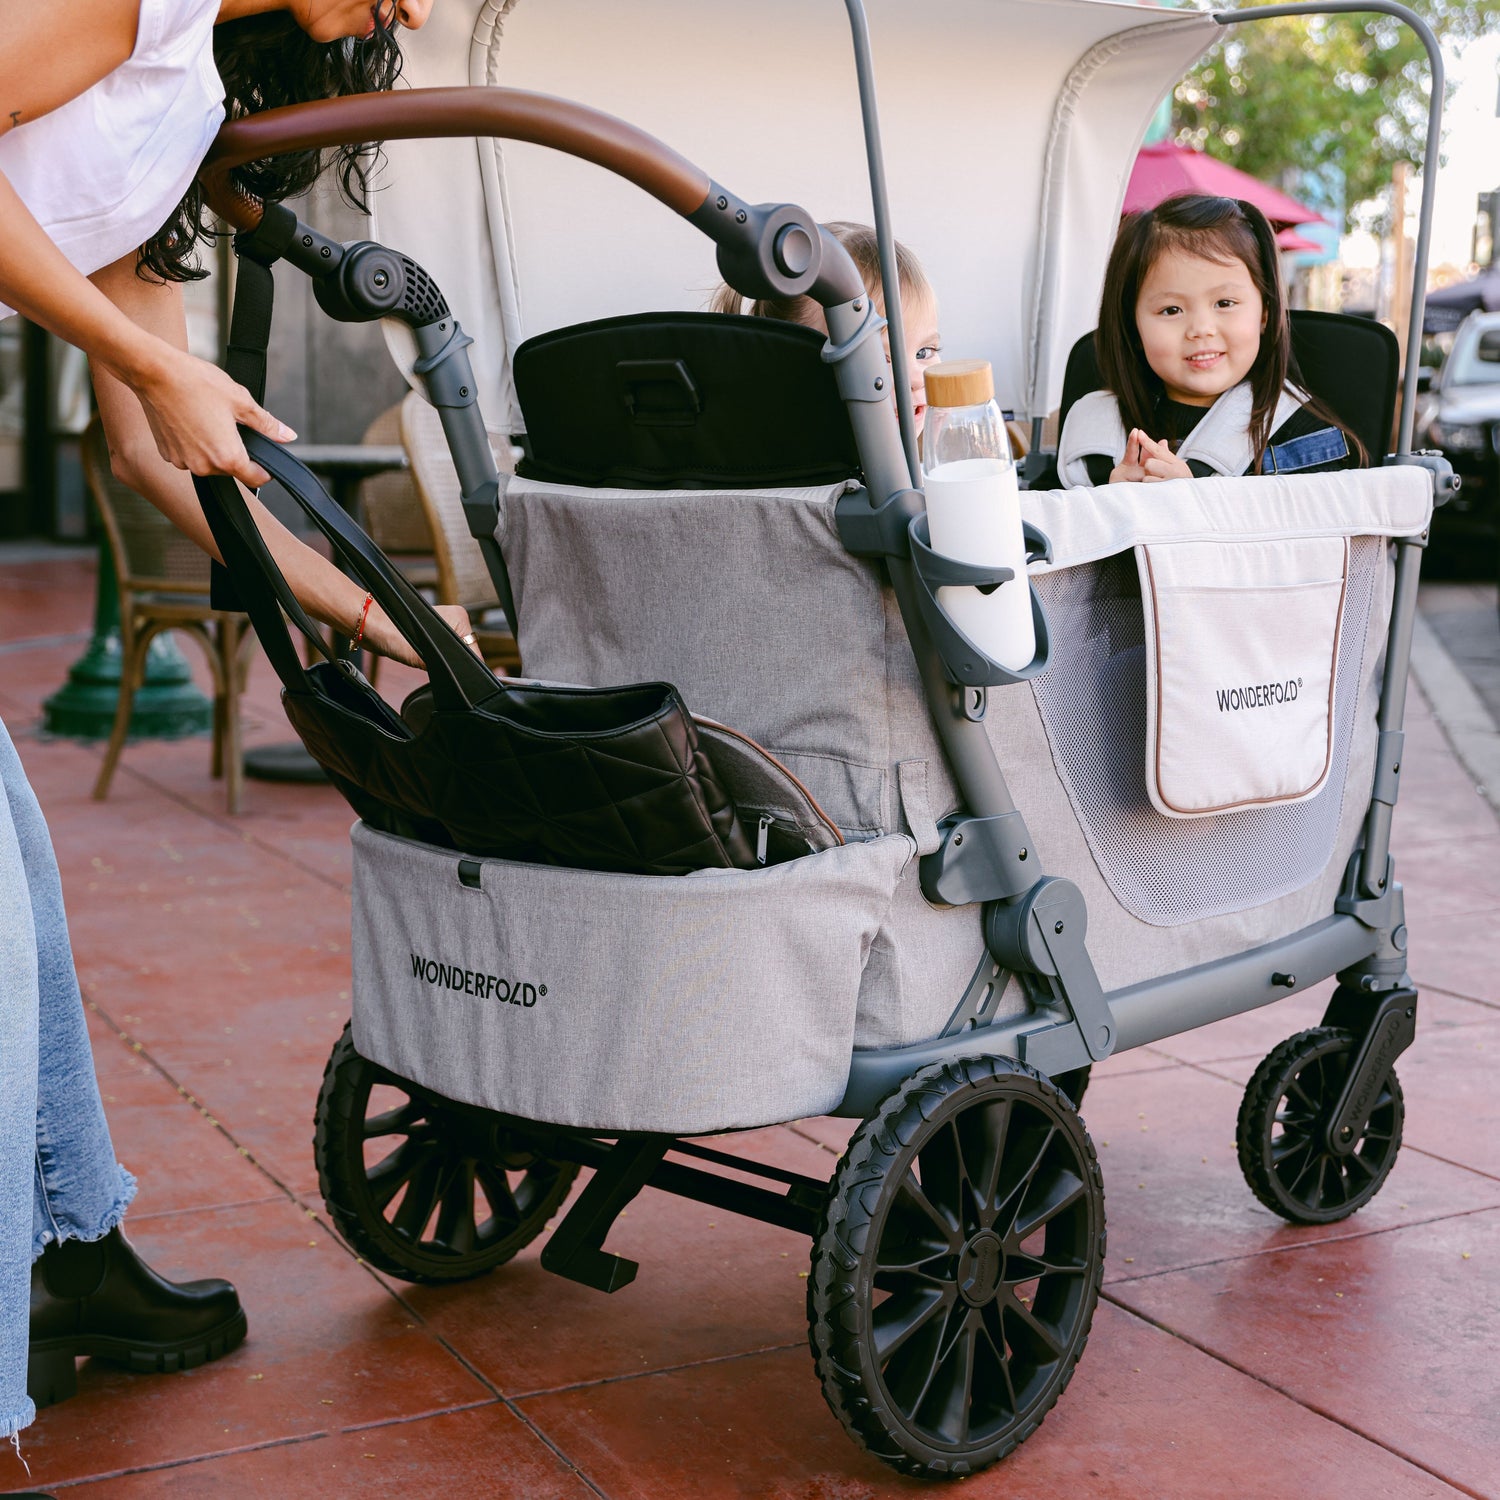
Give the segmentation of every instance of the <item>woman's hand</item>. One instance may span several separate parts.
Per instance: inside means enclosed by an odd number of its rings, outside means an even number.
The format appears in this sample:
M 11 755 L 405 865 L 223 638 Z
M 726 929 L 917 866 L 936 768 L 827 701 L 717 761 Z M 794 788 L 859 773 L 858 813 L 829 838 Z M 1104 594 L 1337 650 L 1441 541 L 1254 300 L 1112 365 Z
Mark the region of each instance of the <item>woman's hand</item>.
M 424 667 L 423 662 L 378 605 L 372 605 L 365 623 L 362 643 L 380 654 L 420 670 Z M 460 606 L 438 605 L 435 610 L 460 638 L 472 637 L 473 629 L 466 611 Z M 471 639 L 466 642 L 475 655 L 481 655 L 476 641 Z M 355 630 L 349 632 L 351 639 Z
M 139 400 L 161 457 L 174 466 L 197 475 L 230 474 L 253 490 L 268 482 L 269 475 L 249 458 L 235 423 L 242 423 L 279 442 L 294 440 L 296 433 L 257 404 L 248 391 L 220 369 L 162 340 L 154 340 L 155 347 L 130 382 Z
M 1193 478 L 1192 472 L 1186 462 L 1173 453 L 1165 440 L 1155 442 L 1141 434 L 1142 448 L 1143 482 L 1149 483 L 1181 478 Z

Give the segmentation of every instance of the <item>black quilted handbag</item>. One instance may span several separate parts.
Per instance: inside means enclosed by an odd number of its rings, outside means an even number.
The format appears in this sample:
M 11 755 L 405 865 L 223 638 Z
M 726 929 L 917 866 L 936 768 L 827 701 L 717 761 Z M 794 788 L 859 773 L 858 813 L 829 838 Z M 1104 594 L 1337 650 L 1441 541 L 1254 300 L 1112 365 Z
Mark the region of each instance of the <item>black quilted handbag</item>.
M 677 874 L 708 867 L 754 867 L 756 858 L 676 688 L 663 682 L 600 688 L 501 683 L 461 641 L 298 461 L 279 446 L 242 427 L 247 450 L 290 493 L 424 661 L 430 680 L 397 713 L 351 663 L 334 657 L 284 581 L 232 479 L 195 479 L 200 500 L 236 590 L 283 685 L 282 704 L 304 744 L 362 819 L 377 829 L 482 856 L 628 873 Z M 283 616 L 289 617 L 325 659 L 303 667 Z

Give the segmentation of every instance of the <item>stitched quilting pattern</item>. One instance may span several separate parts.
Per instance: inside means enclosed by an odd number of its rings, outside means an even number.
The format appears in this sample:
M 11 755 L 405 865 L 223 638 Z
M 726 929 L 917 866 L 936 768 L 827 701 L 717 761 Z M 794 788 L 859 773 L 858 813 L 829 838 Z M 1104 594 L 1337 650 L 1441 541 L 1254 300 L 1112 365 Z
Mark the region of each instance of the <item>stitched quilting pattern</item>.
M 664 685 L 656 686 L 657 711 L 618 726 L 582 732 L 551 732 L 492 711 L 435 712 L 412 738 L 400 738 L 351 709 L 313 692 L 283 694 L 288 716 L 304 742 L 362 818 L 379 829 L 480 855 L 610 871 L 671 874 L 712 867 L 752 867 L 755 855 L 678 694 Z M 642 694 L 634 689 L 602 690 L 594 700 L 602 726 L 611 695 Z M 529 689 L 528 714 L 546 710 L 545 689 Z

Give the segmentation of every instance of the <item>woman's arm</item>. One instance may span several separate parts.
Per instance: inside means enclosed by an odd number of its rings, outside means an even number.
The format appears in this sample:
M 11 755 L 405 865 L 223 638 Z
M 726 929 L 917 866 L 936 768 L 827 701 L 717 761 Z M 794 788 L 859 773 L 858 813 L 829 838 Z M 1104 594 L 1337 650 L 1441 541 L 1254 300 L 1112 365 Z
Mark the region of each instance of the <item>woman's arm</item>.
M 132 323 L 71 264 L 40 226 L 6 177 L 0 171 L 0 300 L 87 353 L 95 370 L 102 369 L 137 393 L 156 443 L 165 461 L 198 474 L 230 473 L 253 487 L 266 481 L 264 470 L 250 461 L 234 425 L 239 421 L 279 441 L 295 436 L 224 373 Z M 42 4 L 5 0 L 0 5 L 0 135 L 48 113 L 87 90 L 131 55 L 135 42 L 140 0 L 48 0 Z
M 114 372 L 94 365 L 93 380 L 115 476 L 158 506 L 179 529 L 215 558 L 219 555 L 189 475 L 162 458 L 141 399 Z M 364 608 L 365 591 L 320 554 L 296 538 L 253 496 L 248 501 L 262 535 L 294 594 L 311 614 L 346 634 L 353 634 Z M 92 289 L 117 313 L 145 335 L 179 352 L 186 349 L 186 326 L 180 285 L 139 279 L 133 254 L 94 275 Z M 378 606 L 374 606 L 366 623 L 365 640 L 376 650 L 416 666 L 421 664 Z M 460 635 L 470 629 L 466 613 L 458 607 L 440 607 L 440 612 Z M 218 375 L 218 369 L 195 362 Z

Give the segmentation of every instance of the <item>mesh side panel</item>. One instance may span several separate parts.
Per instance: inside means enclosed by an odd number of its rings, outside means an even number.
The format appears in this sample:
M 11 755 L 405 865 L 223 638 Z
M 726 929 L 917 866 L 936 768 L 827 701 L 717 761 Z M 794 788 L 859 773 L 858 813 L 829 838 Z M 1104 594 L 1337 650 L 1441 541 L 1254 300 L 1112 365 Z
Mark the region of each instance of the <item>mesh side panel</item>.
M 1049 619 L 1052 647 L 1050 669 L 1032 684 L 1055 764 L 1101 874 L 1124 909 L 1153 926 L 1172 926 L 1253 907 L 1300 889 L 1320 874 L 1334 853 L 1359 702 L 1370 608 L 1387 549 L 1381 538 L 1354 538 L 1335 686 L 1333 760 L 1324 790 L 1306 801 L 1187 820 L 1165 818 L 1150 805 L 1145 785 L 1146 667 L 1141 597 L 1135 559 L 1128 554 L 1034 579 Z M 1360 721 L 1367 732 L 1374 720 L 1366 709 Z

